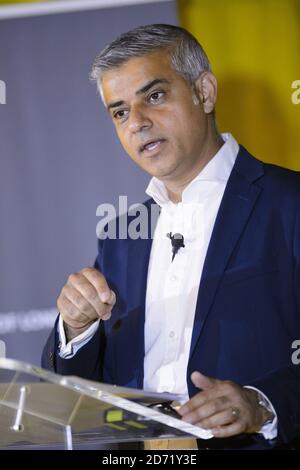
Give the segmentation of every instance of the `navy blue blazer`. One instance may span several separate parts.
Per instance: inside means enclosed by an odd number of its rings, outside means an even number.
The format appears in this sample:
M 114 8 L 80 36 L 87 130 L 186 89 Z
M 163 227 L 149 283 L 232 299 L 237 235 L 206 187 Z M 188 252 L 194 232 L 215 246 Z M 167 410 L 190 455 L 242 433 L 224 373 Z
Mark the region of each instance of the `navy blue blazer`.
M 213 377 L 232 380 L 243 385 L 252 385 L 263 391 L 272 402 L 278 415 L 279 425 L 279 439 L 275 442 L 290 442 L 300 436 L 300 366 L 292 363 L 292 342 L 300 337 L 300 173 L 263 163 L 250 155 L 245 148 L 241 147 L 225 190 L 209 245 L 199 289 L 187 373 L 188 390 L 191 397 L 198 391 L 190 380 L 191 373 L 196 370 Z M 107 240 L 99 240 L 99 250 L 95 265 L 104 275 L 117 296 L 117 301 L 109 321 L 102 322 L 95 336 L 72 359 L 62 360 L 57 352 L 57 334 L 54 328 L 44 349 L 42 366 L 63 374 L 73 374 L 95 380 L 125 386 L 142 388 L 143 382 L 145 297 L 147 272 L 152 239 Z M 216 446 L 222 448 L 257 447 L 257 438 L 250 442 L 249 436 L 240 437 L 231 439 L 212 439 Z M 145 202 L 150 217 L 150 210 L 153 200 Z

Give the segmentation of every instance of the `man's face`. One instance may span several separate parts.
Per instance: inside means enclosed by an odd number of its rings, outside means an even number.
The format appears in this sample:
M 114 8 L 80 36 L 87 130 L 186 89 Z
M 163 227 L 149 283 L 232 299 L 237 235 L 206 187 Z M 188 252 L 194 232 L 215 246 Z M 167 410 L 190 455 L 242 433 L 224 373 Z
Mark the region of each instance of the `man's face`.
M 105 102 L 114 122 L 118 136 L 124 149 L 139 166 L 151 175 L 167 182 L 181 181 L 188 177 L 199 164 L 206 147 L 208 136 L 208 120 L 201 103 L 194 103 L 195 96 L 191 85 L 171 68 L 169 55 L 164 51 L 160 51 L 137 58 L 132 58 L 118 68 L 105 72 L 102 78 L 102 89 Z

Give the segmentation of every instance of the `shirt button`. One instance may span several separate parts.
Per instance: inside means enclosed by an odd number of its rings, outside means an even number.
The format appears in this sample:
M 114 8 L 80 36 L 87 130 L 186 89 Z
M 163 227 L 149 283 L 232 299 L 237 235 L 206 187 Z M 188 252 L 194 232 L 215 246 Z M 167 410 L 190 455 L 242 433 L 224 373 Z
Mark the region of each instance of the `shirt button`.
M 176 275 L 172 275 L 170 278 L 172 282 L 173 281 L 174 282 L 178 280 L 177 276 Z
M 174 330 L 173 332 L 172 330 L 169 334 L 170 339 L 171 338 L 174 338 L 175 334 Z

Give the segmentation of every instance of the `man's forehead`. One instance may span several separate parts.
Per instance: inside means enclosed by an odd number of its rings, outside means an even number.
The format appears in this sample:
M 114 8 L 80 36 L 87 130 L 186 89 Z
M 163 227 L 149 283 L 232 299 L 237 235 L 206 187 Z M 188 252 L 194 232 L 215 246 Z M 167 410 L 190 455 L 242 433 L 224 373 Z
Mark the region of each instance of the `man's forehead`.
M 130 57 L 124 60 L 124 62 L 114 68 L 112 68 L 106 72 L 103 73 L 103 78 L 107 75 L 112 75 L 120 73 L 137 73 L 144 69 L 150 71 L 153 69 L 161 68 L 172 71 L 170 54 L 165 49 L 161 49 L 154 52 L 148 53 L 140 56 Z
M 142 89 L 146 84 L 158 79 L 167 82 L 171 82 L 173 77 L 176 73 L 171 67 L 170 61 L 166 55 L 162 56 L 161 54 L 150 54 L 140 57 L 131 58 L 120 66 L 109 70 L 103 73 L 101 82 L 105 101 L 112 98 L 111 95 L 127 92 L 135 93 Z

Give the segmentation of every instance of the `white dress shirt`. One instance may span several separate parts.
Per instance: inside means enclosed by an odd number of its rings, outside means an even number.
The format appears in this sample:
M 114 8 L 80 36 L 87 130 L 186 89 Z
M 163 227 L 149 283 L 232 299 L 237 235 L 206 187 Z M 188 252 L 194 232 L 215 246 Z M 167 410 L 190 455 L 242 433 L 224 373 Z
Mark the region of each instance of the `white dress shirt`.
M 223 194 L 239 150 L 238 142 L 229 134 L 222 134 L 224 144 L 198 175 L 187 185 L 182 194 L 182 201 L 174 204 L 169 198 L 164 184 L 153 176 L 145 192 L 154 199 L 161 209 L 154 235 L 148 269 L 145 321 L 144 389 L 150 391 L 176 393 L 183 404 L 189 399 L 186 376 L 198 291 L 204 263 L 210 239 Z M 65 358 L 72 357 L 93 335 L 99 323 L 93 324 L 86 332 L 66 344 L 62 320 L 59 321 L 59 329 L 61 344 L 60 355 Z M 167 236 L 169 232 L 183 234 L 185 247 L 180 248 L 173 261 L 170 240 Z M 277 437 L 277 417 L 274 409 L 269 401 L 275 417 L 271 424 L 264 425 L 260 431 L 267 440 Z
M 186 374 L 199 286 L 206 254 L 215 221 L 222 197 L 239 149 L 237 142 L 227 134 L 222 137 L 226 142 L 193 181 L 183 190 L 181 202 L 177 203 L 170 201 L 163 183 L 155 177 L 152 178 L 146 192 L 162 208 L 155 231 L 151 252 L 148 271 L 146 302 L 145 337 L 144 389 L 160 392 L 171 392 L 181 395 L 184 402 L 188 399 Z M 172 255 L 170 239 L 165 235 L 169 232 L 183 234 L 185 247 L 180 249 L 171 263 Z

